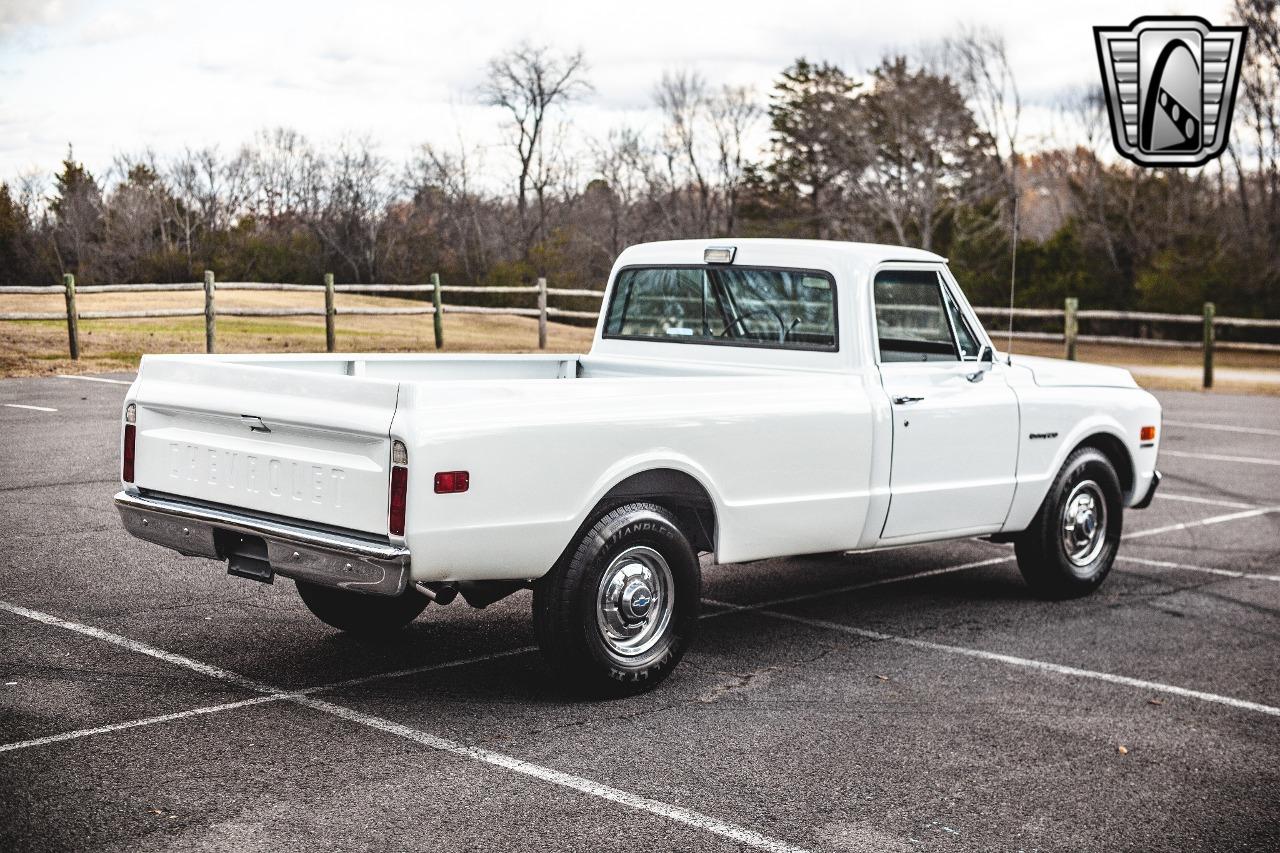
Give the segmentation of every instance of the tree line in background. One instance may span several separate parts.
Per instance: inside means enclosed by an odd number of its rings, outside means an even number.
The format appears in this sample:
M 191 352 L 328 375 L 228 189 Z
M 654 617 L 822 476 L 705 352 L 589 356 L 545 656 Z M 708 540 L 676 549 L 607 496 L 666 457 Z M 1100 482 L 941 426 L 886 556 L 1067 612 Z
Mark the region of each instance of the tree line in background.
M 71 271 L 84 283 L 189 281 L 214 268 L 221 279 L 316 283 L 326 271 L 347 282 L 421 283 L 434 271 L 455 284 L 512 285 L 543 275 L 561 287 L 601 287 L 617 252 L 631 243 L 667 238 L 779 236 L 903 243 L 948 255 L 957 276 L 977 305 L 1006 302 L 1016 239 L 1018 305 L 1057 306 L 1070 294 L 1089 307 L 1191 312 L 1210 299 L 1226 314 L 1280 317 L 1280 14 L 1276 0 L 1236 0 L 1232 14 L 1250 28 L 1230 147 L 1220 159 L 1200 169 L 1142 169 L 1114 158 L 1101 92 L 1080 96 L 1060 106 L 1079 144 L 1027 151 L 1020 130 L 1022 99 L 1000 35 L 976 29 L 910 56 L 891 54 L 867 74 L 855 76 L 833 64 L 800 59 L 783 71 L 765 99 L 739 86 L 713 86 L 693 70 L 668 71 L 654 86 L 660 127 L 620 127 L 600 140 L 569 146 L 571 105 L 591 90 L 585 57 L 524 44 L 490 61 L 477 97 L 503 115 L 513 173 L 509 191 L 493 191 L 484 150 L 424 145 L 407 164 L 391 164 L 367 138 L 320 150 L 288 128 L 263 131 L 233 155 L 208 147 L 163 160 L 151 154 L 119 157 L 106 180 L 90 174 L 69 151 L 50 193 L 40 179 L 0 185 L 0 285 L 51 283 Z M 751 145 L 763 126 L 770 142 L 762 153 Z

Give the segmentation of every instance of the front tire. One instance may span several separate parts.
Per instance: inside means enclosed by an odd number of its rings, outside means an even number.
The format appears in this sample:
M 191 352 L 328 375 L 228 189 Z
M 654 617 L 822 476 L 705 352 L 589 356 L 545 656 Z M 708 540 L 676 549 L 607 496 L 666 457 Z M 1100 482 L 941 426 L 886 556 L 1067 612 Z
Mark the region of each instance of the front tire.
M 534 626 L 543 655 L 561 679 L 594 695 L 622 696 L 647 691 L 671 673 L 693 639 L 698 624 L 701 577 L 697 555 L 671 513 L 652 503 L 629 503 L 600 516 L 547 575 L 535 583 L 533 598 Z
M 1014 542 L 1019 569 L 1027 583 L 1038 596 L 1049 599 L 1067 599 L 1086 595 L 1098 588 L 1111 570 L 1119 545 L 1123 524 L 1123 506 L 1121 486 L 1113 465 L 1101 451 L 1089 446 L 1076 450 L 1068 457 L 1031 524 Z
M 429 602 L 427 598 L 411 589 L 398 596 L 385 596 L 360 593 L 318 585 L 301 580 L 294 580 L 300 596 L 311 613 L 331 627 L 354 635 L 370 637 L 383 636 L 396 632 L 414 620 L 425 608 Z

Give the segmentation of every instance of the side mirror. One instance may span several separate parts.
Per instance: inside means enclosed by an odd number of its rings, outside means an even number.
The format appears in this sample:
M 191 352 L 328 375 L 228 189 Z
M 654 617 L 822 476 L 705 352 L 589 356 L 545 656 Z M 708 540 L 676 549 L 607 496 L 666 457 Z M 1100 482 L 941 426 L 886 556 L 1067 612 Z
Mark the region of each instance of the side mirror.
M 971 373 L 967 374 L 966 378 L 972 382 L 976 382 L 981 381 L 986 373 L 993 369 L 994 363 L 994 351 L 992 347 L 988 345 L 983 345 L 980 350 L 977 361 L 978 369 Z

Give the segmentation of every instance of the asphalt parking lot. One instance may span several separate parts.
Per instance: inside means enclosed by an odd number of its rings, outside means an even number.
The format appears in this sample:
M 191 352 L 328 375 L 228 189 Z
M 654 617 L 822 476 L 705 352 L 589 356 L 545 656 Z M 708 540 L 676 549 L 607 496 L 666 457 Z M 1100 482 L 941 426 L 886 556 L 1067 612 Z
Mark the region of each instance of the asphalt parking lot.
M 115 514 L 117 421 L 126 384 L 52 377 L 0 381 L 0 524 L 5 544 L 0 582 L 0 849 L 9 850 L 851 850 L 1277 850 L 1280 836 L 1280 398 L 1164 393 L 1163 487 L 1151 509 L 1128 513 L 1120 562 L 1100 592 L 1086 599 L 1052 604 L 1030 598 L 1005 547 L 979 541 L 705 568 L 706 615 L 698 645 L 660 689 L 635 699 L 594 703 L 572 700 L 550 684 L 533 644 L 526 592 L 479 612 L 460 603 L 430 608 L 395 642 L 358 642 L 330 630 L 307 613 L 287 579 L 268 586 L 228 577 L 220 567 L 129 538 Z

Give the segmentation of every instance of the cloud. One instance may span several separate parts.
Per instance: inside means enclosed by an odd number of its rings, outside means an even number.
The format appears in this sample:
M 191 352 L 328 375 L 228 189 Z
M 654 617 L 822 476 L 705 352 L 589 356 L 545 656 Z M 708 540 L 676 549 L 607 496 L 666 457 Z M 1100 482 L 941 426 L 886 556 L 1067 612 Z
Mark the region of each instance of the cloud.
M 49 27 L 54 26 L 65 20 L 73 6 L 80 5 L 76 0 L 4 0 L 0 5 L 0 42 L 6 42 L 29 27 Z
M 220 0 L 216 3 L 184 4 L 155 0 L 0 0 L 0 113 L 19 122 L 0 143 L 0 180 L 34 166 L 55 169 L 69 138 L 88 167 L 103 169 L 115 153 L 153 146 L 161 157 L 193 144 L 235 149 L 262 127 L 289 125 L 322 146 L 346 134 L 371 135 L 394 161 L 427 140 L 452 146 L 459 135 L 472 147 L 500 145 L 504 133 L 499 112 L 478 106 L 476 92 L 488 59 L 524 39 L 563 51 L 584 49 L 595 93 L 569 108 L 576 138 L 602 136 L 620 123 L 650 127 L 658 118 L 652 104 L 653 87 L 665 69 L 698 69 L 711 85 L 748 85 L 765 99 L 779 72 L 799 56 L 836 62 L 854 75 L 874 65 L 887 50 L 911 48 L 954 32 L 959 22 L 991 26 L 1005 33 L 1024 96 L 1047 109 L 1058 92 L 1097 82 L 1091 25 L 1122 23 L 1174 3 L 1216 21 L 1225 16 L 1222 0 L 1082 0 L 1045 13 L 1041 4 L 995 4 L 981 0 L 917 0 L 911 4 L 835 4 L 813 0 L 790 0 L 783 8 L 755 9 L 736 0 L 658 0 L 638 5 L 605 5 L 596 0 L 475 0 L 459 3 L 322 0 Z

